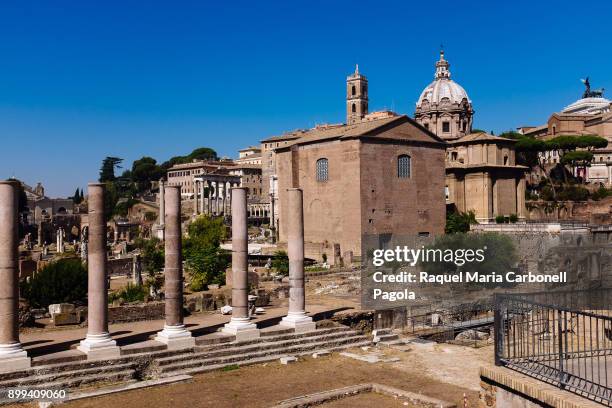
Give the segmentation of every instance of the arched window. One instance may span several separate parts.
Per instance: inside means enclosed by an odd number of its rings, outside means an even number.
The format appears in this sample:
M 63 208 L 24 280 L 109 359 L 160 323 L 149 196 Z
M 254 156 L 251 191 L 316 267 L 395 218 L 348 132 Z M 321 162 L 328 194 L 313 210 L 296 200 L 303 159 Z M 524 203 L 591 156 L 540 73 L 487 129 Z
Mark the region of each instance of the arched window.
M 353 96 L 356 95 L 356 88 L 353 84 L 352 88 L 352 92 L 351 90 Z
M 397 168 L 397 172 L 398 178 L 410 178 L 411 174 L 411 160 L 410 156 L 406 155 L 400 155 L 399 157 L 398 155 Z
M 356 111 L 356 106 L 353 102 L 352 107 L 352 113 L 355 113 Z
M 324 158 L 322 158 L 317 160 L 316 165 L 316 180 L 319 182 L 323 182 L 328 181 L 328 175 L 329 177 L 328 168 L 328 159 Z

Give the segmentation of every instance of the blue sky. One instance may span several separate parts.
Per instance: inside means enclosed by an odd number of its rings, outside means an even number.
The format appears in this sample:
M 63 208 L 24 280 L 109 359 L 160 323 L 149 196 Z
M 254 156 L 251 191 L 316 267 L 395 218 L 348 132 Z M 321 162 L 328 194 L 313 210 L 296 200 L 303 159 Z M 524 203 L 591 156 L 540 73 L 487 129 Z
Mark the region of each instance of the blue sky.
M 161 161 L 201 146 L 213 147 L 221 155 L 235 157 L 238 149 L 285 130 L 344 120 L 344 80 L 357 62 L 369 81 L 371 111 L 386 108 L 411 115 L 421 90 L 431 81 L 441 42 L 444 46 L 454 79 L 466 89 L 476 109 L 475 127 L 498 132 L 521 125 L 545 123 L 550 113 L 559 110 L 579 97 L 584 88 L 578 80 L 590 74 L 592 87 L 612 89 L 612 44 L 609 25 L 612 2 L 519 1 L 353 2 L 312 1 L 205 1 L 181 2 L 47 1 L 3 2 L 0 8 L 0 178 L 15 176 L 31 184 L 42 181 L 51 196 L 69 195 L 97 178 L 101 160 L 108 155 L 123 157 L 128 164 L 145 154 Z

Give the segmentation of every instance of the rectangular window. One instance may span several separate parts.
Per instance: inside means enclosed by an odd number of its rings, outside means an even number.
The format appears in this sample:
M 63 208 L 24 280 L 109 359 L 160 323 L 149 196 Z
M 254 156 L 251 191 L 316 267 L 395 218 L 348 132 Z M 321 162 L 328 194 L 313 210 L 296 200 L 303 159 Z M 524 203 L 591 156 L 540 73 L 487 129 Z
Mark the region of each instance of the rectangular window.
M 446 133 L 450 132 L 450 122 L 443 122 L 442 125 L 442 130 L 445 134 Z

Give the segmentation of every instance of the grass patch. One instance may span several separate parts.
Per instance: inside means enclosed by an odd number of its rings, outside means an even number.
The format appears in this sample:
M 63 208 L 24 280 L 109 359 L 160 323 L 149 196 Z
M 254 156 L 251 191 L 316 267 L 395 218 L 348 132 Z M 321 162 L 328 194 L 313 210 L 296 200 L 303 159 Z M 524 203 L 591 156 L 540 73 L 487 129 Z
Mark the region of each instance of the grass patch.
M 224 372 L 232 371 L 236 370 L 240 368 L 239 365 L 235 364 L 232 364 L 230 365 L 225 366 L 220 370 Z

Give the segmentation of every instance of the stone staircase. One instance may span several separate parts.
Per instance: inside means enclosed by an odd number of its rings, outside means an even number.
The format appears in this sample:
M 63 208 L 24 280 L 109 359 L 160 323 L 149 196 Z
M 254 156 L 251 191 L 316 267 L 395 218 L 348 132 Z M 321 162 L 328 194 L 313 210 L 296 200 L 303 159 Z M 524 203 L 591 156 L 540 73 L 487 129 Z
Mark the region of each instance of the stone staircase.
M 387 329 L 377 329 L 372 332 L 373 338 L 373 342 L 378 345 L 384 345 L 388 346 L 393 345 L 401 345 L 405 343 L 399 338 L 399 336 L 390 329 L 386 328 Z
M 55 364 L 37 365 L 27 370 L 0 374 L 0 389 L 11 387 L 40 387 L 72 390 L 104 386 L 113 384 L 134 382 L 154 378 L 170 377 L 180 374 L 194 374 L 207 372 L 234 365 L 240 366 L 276 360 L 283 356 L 311 354 L 318 351 L 334 351 L 371 344 L 369 338 L 344 326 L 334 326 L 297 334 L 290 330 L 262 331 L 262 337 L 250 341 L 236 342 L 230 336 L 204 337 L 196 340 L 196 348 L 185 350 L 161 350 L 157 346 L 146 348 L 127 350 L 117 359 L 87 362 L 86 360 L 64 361 Z
M 345 327 L 333 327 L 300 334 L 276 334 L 264 337 L 251 341 L 236 343 L 226 343 L 204 346 L 197 346 L 193 352 L 186 352 L 156 359 L 155 363 L 158 364 L 158 375 L 161 377 L 179 374 L 197 374 L 222 368 L 231 365 L 246 365 L 275 360 L 288 355 L 304 355 L 323 350 L 333 351 L 370 344 L 370 339 Z

